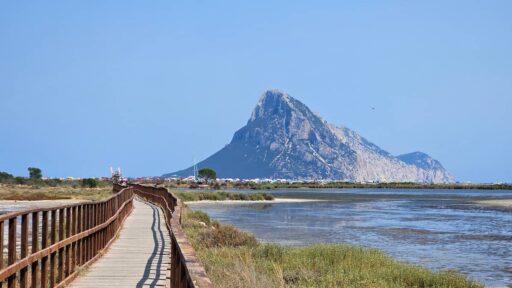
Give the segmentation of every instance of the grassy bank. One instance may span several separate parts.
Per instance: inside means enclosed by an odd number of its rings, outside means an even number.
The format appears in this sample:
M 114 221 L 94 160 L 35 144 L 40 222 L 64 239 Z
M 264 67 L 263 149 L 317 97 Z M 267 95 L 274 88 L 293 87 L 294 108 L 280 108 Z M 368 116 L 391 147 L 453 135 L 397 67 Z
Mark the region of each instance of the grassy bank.
M 265 193 L 239 193 L 218 191 L 212 192 L 209 191 L 205 192 L 177 191 L 173 191 L 174 194 L 183 201 L 190 201 L 213 200 L 215 201 L 228 200 L 257 201 L 268 200 L 274 200 L 273 194 Z
M 183 213 L 183 226 L 188 238 L 194 247 L 210 278 L 216 287 L 453 287 L 484 287 L 478 283 L 469 280 L 465 277 L 457 273 L 448 271 L 434 272 L 427 269 L 395 261 L 379 250 L 362 248 L 346 245 L 314 245 L 303 247 L 290 247 L 272 244 L 259 244 L 252 234 L 243 232 L 229 225 L 224 225 L 212 220 L 203 212 L 193 212 L 187 209 Z
M 89 200 L 95 201 L 104 199 L 112 195 L 112 187 L 92 188 L 55 187 L 42 187 L 22 185 L 0 185 L 0 200 L 32 200 L 59 200 L 66 199 Z

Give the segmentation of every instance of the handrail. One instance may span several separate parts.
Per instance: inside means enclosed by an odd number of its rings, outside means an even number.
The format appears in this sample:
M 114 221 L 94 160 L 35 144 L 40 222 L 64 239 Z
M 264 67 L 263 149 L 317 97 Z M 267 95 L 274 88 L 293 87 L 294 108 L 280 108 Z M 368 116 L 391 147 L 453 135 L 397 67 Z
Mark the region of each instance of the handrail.
M 209 288 L 214 286 L 208 277 L 204 268 L 197 257 L 194 249 L 187 239 L 181 225 L 181 215 L 182 205 L 181 201 L 166 189 L 161 187 L 154 187 L 135 184 L 127 184 L 132 188 L 134 193 L 145 200 L 161 207 L 164 212 L 164 214 L 171 238 L 171 274 L 166 287 L 193 288 Z
M 123 186 L 114 183 L 113 190 L 115 194 L 103 201 L 63 205 L 48 208 L 30 209 L 0 215 L 0 288 L 7 284 L 7 288 L 46 287 L 62 287 L 70 283 L 77 275 L 80 268 L 90 265 L 102 255 L 102 251 L 111 244 L 120 230 L 124 221 L 133 209 L 134 194 L 160 207 L 164 213 L 165 220 L 171 240 L 171 266 L 167 276 L 166 287 L 193 288 L 209 288 L 213 286 L 181 227 L 182 202 L 166 189 L 135 184 Z M 7 267 L 4 267 L 4 243 L 7 243 Z M 7 238 L 5 240 L 5 228 L 8 228 Z M 17 233 L 19 226 L 21 232 Z
M 5 282 L 9 288 L 42 287 L 63 287 L 75 278 L 80 268 L 89 265 L 98 259 L 104 249 L 109 246 L 121 228 L 122 224 L 133 208 L 133 189 L 123 189 L 114 195 L 102 201 L 65 205 L 48 208 L 23 210 L 6 214 L 0 216 L 0 287 L 4 287 Z M 4 269 L 4 240 L 8 241 L 7 265 Z M 8 236 L 5 240 L 5 227 L 8 226 Z M 18 235 L 18 225 L 21 229 Z

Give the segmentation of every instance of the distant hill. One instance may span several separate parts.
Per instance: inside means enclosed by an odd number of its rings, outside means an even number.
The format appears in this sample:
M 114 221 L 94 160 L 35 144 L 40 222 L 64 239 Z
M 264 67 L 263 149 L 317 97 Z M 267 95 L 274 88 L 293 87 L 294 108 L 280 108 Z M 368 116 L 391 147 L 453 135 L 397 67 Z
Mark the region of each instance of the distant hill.
M 247 178 L 325 179 L 355 181 L 407 182 L 453 182 L 454 178 L 444 169 L 440 162 L 421 152 L 416 152 L 395 157 L 346 127 L 338 127 L 328 123 L 309 109 L 306 105 L 286 94 L 276 90 L 269 90 L 262 95 L 246 125 L 235 133 L 231 142 L 222 149 L 198 164 L 198 168 L 207 167 L 215 169 L 220 178 Z M 163 175 L 167 177 L 174 176 L 188 176 L 193 174 L 193 167 Z

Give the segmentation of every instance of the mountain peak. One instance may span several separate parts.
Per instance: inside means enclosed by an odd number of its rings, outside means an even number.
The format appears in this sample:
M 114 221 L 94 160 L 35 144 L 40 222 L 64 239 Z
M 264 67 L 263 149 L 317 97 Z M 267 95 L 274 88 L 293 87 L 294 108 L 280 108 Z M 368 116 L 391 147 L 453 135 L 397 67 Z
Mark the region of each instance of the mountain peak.
M 262 94 L 260 98 L 259 103 L 266 101 L 270 99 L 280 99 L 285 100 L 291 97 L 287 94 L 283 92 L 278 89 L 269 89 Z
M 253 121 L 259 117 L 263 117 L 267 115 L 271 115 L 287 110 L 292 109 L 293 106 L 292 101 L 294 100 L 291 96 L 276 89 L 268 90 L 263 93 L 251 115 L 250 121 Z
M 235 132 L 230 143 L 222 149 L 197 165 L 201 167 L 210 167 L 216 170 L 219 176 L 227 178 L 324 179 L 364 182 L 369 181 L 392 182 L 450 182 L 454 179 L 444 170 L 438 161 L 425 154 L 417 152 L 396 157 L 367 140 L 356 132 L 344 127 L 335 127 L 311 111 L 305 104 L 278 90 L 267 90 L 261 96 L 247 124 Z M 193 166 L 169 175 L 187 176 L 193 174 Z

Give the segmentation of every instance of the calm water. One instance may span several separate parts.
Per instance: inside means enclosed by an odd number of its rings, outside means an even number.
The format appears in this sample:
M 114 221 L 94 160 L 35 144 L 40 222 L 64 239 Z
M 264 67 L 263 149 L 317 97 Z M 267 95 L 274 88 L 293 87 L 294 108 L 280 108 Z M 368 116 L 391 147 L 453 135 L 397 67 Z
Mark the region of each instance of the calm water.
M 473 201 L 488 199 L 512 199 L 512 191 L 446 190 L 331 189 L 319 190 L 300 189 L 271 191 L 278 197 L 323 199 L 327 201 L 317 202 L 260 204 L 249 204 L 189 203 L 190 208 L 205 211 L 213 218 L 251 232 L 259 239 L 266 242 L 276 242 L 289 245 L 301 245 L 313 243 L 347 243 L 378 248 L 397 259 L 435 269 L 454 269 L 482 282 L 491 287 L 512 287 L 512 208 L 495 208 L 474 204 Z

